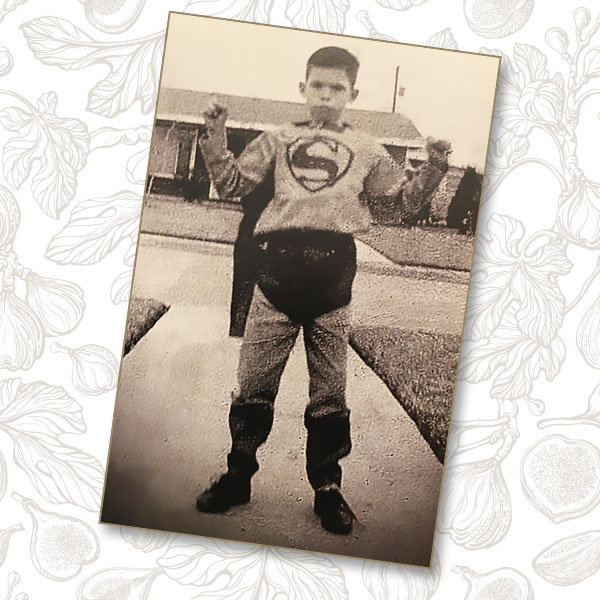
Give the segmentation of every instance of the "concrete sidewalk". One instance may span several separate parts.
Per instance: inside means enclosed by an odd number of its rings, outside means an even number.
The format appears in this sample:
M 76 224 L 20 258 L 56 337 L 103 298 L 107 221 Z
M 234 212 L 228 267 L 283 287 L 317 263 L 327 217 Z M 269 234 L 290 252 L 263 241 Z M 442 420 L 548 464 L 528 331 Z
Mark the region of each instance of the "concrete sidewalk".
M 273 432 L 259 453 L 261 468 L 255 478 L 252 503 L 221 516 L 196 513 L 193 502 L 198 492 L 223 469 L 230 442 L 227 421 L 230 391 L 234 385 L 239 342 L 227 336 L 232 259 L 230 246 L 143 235 L 137 261 L 133 294 L 160 300 L 172 306 L 169 311 L 124 359 L 116 408 L 102 519 L 107 522 L 381 560 L 429 566 L 438 503 L 442 468 L 414 424 L 378 377 L 351 350 L 349 358 L 348 402 L 352 412 L 353 451 L 342 462 L 345 494 L 360 520 L 351 536 L 336 536 L 323 531 L 312 511 L 312 492 L 304 472 L 305 431 L 301 420 L 307 400 L 308 377 L 301 339 L 295 346 L 285 371 L 277 400 Z M 461 319 L 442 318 L 442 314 L 458 314 L 456 302 L 465 302 L 464 286 L 359 272 L 355 286 L 355 322 L 365 324 L 372 322 L 449 331 L 460 331 Z M 372 309 L 383 306 L 389 308 L 374 314 Z M 434 293 L 441 301 L 430 302 Z

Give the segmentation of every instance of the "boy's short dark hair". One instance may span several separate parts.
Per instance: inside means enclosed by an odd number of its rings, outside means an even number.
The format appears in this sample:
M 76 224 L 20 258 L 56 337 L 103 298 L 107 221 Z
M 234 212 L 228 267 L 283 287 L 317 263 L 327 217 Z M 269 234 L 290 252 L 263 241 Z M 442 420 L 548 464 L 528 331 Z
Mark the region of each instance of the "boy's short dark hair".
M 331 46 L 332 47 L 324 47 L 314 52 L 309 58 L 307 62 L 306 77 L 308 77 L 309 71 L 311 66 L 341 69 L 345 71 L 352 85 L 354 86 L 357 76 L 359 66 L 359 62 L 355 56 L 343 48 Z

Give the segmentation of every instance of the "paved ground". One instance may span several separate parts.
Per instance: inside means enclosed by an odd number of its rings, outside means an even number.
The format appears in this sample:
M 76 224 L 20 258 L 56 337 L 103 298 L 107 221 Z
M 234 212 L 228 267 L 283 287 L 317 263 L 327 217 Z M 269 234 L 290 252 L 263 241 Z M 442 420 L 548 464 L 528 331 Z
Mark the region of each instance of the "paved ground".
M 227 420 L 229 393 L 235 382 L 238 342 L 227 337 L 232 258 L 230 246 L 142 235 L 133 294 L 162 300 L 172 308 L 124 359 L 117 401 L 102 520 L 115 523 L 382 560 L 429 566 L 442 468 L 414 425 L 382 382 L 353 352 L 349 357 L 348 400 L 352 413 L 353 452 L 343 462 L 345 494 L 360 520 L 351 537 L 324 533 L 312 511 L 312 494 L 304 473 L 305 432 L 302 423 L 308 379 L 302 345 L 298 342 L 286 368 L 276 406 L 275 422 L 270 438 L 260 452 L 261 469 L 255 477 L 252 503 L 223 515 L 204 515 L 194 511 L 194 497 L 224 466 L 229 443 Z M 460 332 L 465 296 L 464 284 L 422 279 L 411 272 L 406 275 L 382 275 L 377 267 L 386 260 L 366 246 L 359 246 L 360 271 L 356 279 L 354 320 L 358 323 L 376 322 Z

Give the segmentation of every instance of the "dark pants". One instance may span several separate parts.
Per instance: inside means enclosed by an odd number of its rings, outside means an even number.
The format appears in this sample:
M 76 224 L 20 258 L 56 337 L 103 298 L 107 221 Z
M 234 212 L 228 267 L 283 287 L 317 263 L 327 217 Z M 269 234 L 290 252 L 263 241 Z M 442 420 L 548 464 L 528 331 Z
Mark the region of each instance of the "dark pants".
M 309 375 L 309 402 L 303 415 L 307 431 L 306 466 L 309 481 L 314 489 L 341 486 L 341 470 L 338 461 L 349 454 L 351 447 L 349 413 L 345 400 L 351 288 L 356 269 L 355 247 L 351 236 L 313 235 L 287 233 L 285 237 L 267 239 L 262 245 L 258 281 L 251 304 L 241 349 L 238 371 L 239 391 L 233 398 L 229 419 L 233 447 L 228 457 L 229 470 L 237 474 L 249 477 L 258 470 L 256 451 L 267 438 L 273 422 L 273 406 L 283 371 L 301 328 L 303 332 Z

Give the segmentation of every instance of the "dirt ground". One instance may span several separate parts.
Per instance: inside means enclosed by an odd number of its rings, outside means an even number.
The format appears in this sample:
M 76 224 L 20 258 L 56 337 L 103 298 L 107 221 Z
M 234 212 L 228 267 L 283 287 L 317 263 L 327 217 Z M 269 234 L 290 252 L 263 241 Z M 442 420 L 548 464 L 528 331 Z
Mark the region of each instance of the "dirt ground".
M 230 391 L 235 384 L 238 342 L 227 336 L 232 259 L 230 246 L 142 234 L 142 251 L 138 255 L 133 295 L 157 299 L 171 308 L 124 359 L 118 394 L 101 521 L 143 527 L 417 565 L 429 566 L 442 473 L 440 464 L 414 424 L 384 384 L 355 353 L 350 354 L 348 377 L 348 401 L 352 414 L 353 451 L 342 463 L 345 495 L 360 520 L 351 536 L 336 536 L 323 531 L 312 511 L 312 493 L 304 472 L 305 430 L 301 418 L 307 399 L 308 376 L 301 340 L 297 343 L 283 376 L 272 434 L 260 453 L 261 468 L 255 478 L 252 503 L 223 515 L 203 515 L 194 510 L 195 495 L 224 468 L 229 442 L 227 419 Z M 403 327 L 460 332 L 466 297 L 465 284 L 381 274 L 363 269 L 356 278 L 354 316 L 356 323 L 401 323 Z

